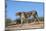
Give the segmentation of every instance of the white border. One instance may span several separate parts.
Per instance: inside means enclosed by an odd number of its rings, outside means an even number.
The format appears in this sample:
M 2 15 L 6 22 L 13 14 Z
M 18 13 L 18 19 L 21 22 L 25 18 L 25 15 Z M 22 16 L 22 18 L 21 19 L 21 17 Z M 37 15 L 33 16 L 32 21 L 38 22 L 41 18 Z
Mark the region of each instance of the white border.
M 5 0 L 0 0 L 0 31 L 5 31 L 5 7 L 4 6 L 5 6 Z M 36 30 L 21 30 L 21 31 L 45 31 L 46 30 L 46 25 L 44 26 L 45 27 L 45 29 L 36 29 Z M 44 17 L 45 18 L 45 24 L 46 24 L 46 14 L 45 14 L 45 17 Z M 44 0 L 44 3 L 46 3 L 46 1 Z M 46 9 L 45 10 L 44 12 L 46 13 Z M 46 6 L 43 7 L 46 8 Z M 36 0 L 33 0 L 36 1 Z M 46 5 L 46 4 L 45 4 Z
M 43 2 L 45 0 L 11 0 L 14 1 L 24 1 L 35 2 Z
M 4 31 L 5 27 L 5 20 L 4 22 L 5 18 L 5 15 L 4 10 L 5 12 L 4 4 L 5 6 L 4 1 L 5 0 L 0 0 L 0 31 Z

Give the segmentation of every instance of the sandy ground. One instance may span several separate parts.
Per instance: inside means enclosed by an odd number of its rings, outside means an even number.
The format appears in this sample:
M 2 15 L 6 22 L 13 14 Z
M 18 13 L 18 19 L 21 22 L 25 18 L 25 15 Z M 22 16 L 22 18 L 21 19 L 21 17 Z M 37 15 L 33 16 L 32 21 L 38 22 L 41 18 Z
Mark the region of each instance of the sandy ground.
M 10 30 L 17 29 L 40 29 L 44 28 L 44 23 L 40 21 L 39 23 L 35 22 L 37 23 L 32 22 L 34 23 L 30 23 L 26 24 L 28 23 L 21 25 L 22 24 L 17 25 L 13 25 L 6 27 L 6 30 Z

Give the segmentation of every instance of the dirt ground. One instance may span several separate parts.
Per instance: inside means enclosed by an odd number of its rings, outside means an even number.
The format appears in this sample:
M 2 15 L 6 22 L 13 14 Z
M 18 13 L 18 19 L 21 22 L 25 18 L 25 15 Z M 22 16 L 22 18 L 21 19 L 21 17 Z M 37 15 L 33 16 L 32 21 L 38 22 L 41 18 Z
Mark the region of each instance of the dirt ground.
M 22 24 L 14 25 L 13 25 L 6 27 L 6 31 L 8 28 L 8 30 L 17 29 L 43 29 L 44 27 L 44 22 L 40 21 L 39 23 L 35 22 L 37 23 L 31 22 L 33 23 L 30 23 L 26 24 L 28 23 L 21 25 Z

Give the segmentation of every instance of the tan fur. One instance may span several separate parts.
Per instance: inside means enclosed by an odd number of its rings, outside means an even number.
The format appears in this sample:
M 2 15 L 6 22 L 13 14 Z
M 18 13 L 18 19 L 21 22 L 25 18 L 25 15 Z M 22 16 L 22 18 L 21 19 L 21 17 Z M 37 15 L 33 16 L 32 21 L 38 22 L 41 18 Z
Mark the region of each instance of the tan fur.
M 25 12 L 20 12 L 16 13 L 16 15 L 21 17 L 21 23 L 22 25 L 24 21 L 27 21 L 28 24 L 28 19 L 27 18 L 31 16 L 34 16 L 32 17 L 36 16 L 35 13 L 31 12 L 33 13 Z M 36 22 L 36 19 L 35 20 Z M 39 19 L 38 18 L 38 20 L 39 20 Z

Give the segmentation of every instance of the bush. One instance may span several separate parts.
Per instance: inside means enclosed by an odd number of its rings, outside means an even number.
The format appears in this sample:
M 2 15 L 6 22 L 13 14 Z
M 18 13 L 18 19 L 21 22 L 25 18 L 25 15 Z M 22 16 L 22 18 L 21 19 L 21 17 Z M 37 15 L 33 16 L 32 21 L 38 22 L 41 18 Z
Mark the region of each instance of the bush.
M 9 18 L 5 19 L 5 25 L 6 27 L 10 24 L 8 23 L 11 23 L 11 19 L 7 19 Z
M 40 22 L 41 21 L 44 21 L 44 17 L 39 17 Z
M 22 23 L 21 22 L 21 19 L 17 18 L 19 19 L 13 20 L 18 24 Z

